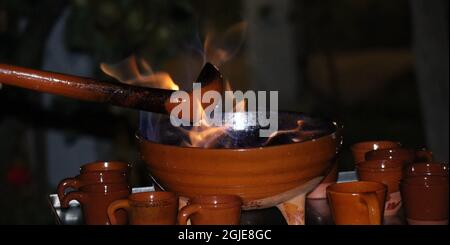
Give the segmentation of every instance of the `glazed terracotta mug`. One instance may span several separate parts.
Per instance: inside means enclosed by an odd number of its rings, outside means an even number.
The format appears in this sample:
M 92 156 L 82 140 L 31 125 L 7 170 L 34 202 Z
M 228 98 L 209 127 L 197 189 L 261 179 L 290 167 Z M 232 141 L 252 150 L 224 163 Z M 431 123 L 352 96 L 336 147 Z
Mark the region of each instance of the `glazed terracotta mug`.
M 64 197 L 66 189 L 71 188 L 76 190 L 85 185 L 98 184 L 121 183 L 125 186 L 128 186 L 128 180 L 130 168 L 129 164 L 123 162 L 113 161 L 105 162 L 95 162 L 86 164 L 80 167 L 80 174 L 74 177 L 70 178 L 63 179 L 59 184 L 57 188 L 57 193 L 60 200 L 62 200 Z
M 327 194 L 333 219 L 336 225 L 381 225 L 382 223 L 385 199 L 387 189 L 385 185 L 377 182 L 358 181 L 356 182 L 338 183 L 331 185 L 327 188 Z
M 167 192 L 148 192 L 134 193 L 128 196 L 128 199 L 123 199 L 115 201 L 109 205 L 107 211 L 110 222 L 113 226 L 119 223 L 116 217 L 116 211 L 123 209 L 127 211 L 129 224 L 134 225 L 175 225 L 177 221 L 178 202 L 178 198 L 175 193 Z
M 440 176 L 416 176 L 414 177 L 410 177 L 404 180 L 401 185 L 401 190 L 407 222 L 412 225 L 444 225 L 448 224 L 449 200 L 449 181 L 448 177 Z
M 385 159 L 392 160 L 398 160 L 403 161 L 407 165 L 416 162 L 433 162 L 433 157 L 431 152 L 425 149 L 416 150 L 412 149 L 402 148 L 390 148 L 388 149 L 383 149 L 370 151 L 366 153 L 365 158 L 367 160 L 381 160 Z
M 240 223 L 240 219 L 242 202 L 240 196 L 230 195 L 205 195 L 201 196 L 197 196 L 190 199 L 187 205 L 180 210 L 178 214 L 178 224 L 182 225 L 186 225 L 188 220 L 190 219 L 192 225 L 237 225 Z
M 424 162 L 422 163 L 414 163 L 407 166 L 405 170 L 405 177 L 407 178 L 417 176 L 448 176 L 449 169 L 447 164 L 434 162 Z
M 89 225 L 106 225 L 110 224 L 107 213 L 108 206 L 114 201 L 127 198 L 130 193 L 130 189 L 121 184 L 93 184 L 83 186 L 77 191 L 69 192 L 62 200 L 60 205 L 64 208 L 69 207 L 69 202 L 72 200 L 77 200 L 81 205 L 82 210 L 85 223 Z M 119 210 L 116 213 L 117 224 L 126 224 L 127 220 L 127 213 L 123 210 Z
M 385 205 L 384 210 L 384 216 L 392 216 L 397 214 L 402 204 L 401 200 L 400 187 L 400 183 L 403 177 L 403 162 L 396 160 L 374 160 L 368 161 L 360 162 L 356 168 L 357 173 L 359 180 L 364 181 L 371 181 L 383 183 L 387 186 L 387 192 Z
M 399 142 L 391 141 L 367 141 L 363 142 L 360 142 L 352 145 L 351 148 L 352 154 L 354 158 L 355 164 L 356 165 L 360 162 L 364 161 L 365 159 L 365 154 L 370 151 L 381 149 L 393 148 L 397 148 L 401 147 L 400 143 Z

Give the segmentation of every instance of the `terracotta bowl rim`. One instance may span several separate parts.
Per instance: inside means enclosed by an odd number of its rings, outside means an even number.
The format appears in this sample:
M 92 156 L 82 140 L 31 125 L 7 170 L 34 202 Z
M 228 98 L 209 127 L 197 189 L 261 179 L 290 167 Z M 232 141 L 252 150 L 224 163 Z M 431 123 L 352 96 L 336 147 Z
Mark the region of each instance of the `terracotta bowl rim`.
M 285 144 L 268 146 L 249 147 L 243 148 L 213 148 L 191 147 L 187 146 L 175 145 L 164 144 L 147 139 L 141 135 L 139 128 L 135 133 L 135 136 L 138 141 L 143 141 L 148 143 L 162 145 L 173 148 L 194 149 L 205 150 L 214 151 L 212 150 L 223 151 L 245 151 L 266 149 L 270 149 L 283 148 L 287 146 L 295 145 L 305 143 L 314 142 L 321 139 L 329 137 L 340 137 L 341 140 L 337 140 L 338 144 L 336 145 L 342 145 L 342 136 L 341 133 L 344 127 L 342 122 L 334 119 L 317 117 L 307 113 L 284 110 L 279 112 L 295 114 L 304 114 L 308 116 L 328 122 L 334 126 L 334 131 L 328 134 L 315 138 L 304 141 L 298 142 L 293 142 Z
M 267 149 L 271 149 L 284 148 L 290 146 L 297 145 L 314 142 L 318 141 L 323 140 L 330 137 L 337 137 L 338 133 L 337 131 L 333 132 L 333 133 L 309 140 L 300 142 L 294 142 L 286 144 L 267 146 L 252 147 L 242 148 L 205 148 L 199 147 L 179 146 L 166 144 L 162 144 L 154 141 L 149 140 L 141 136 L 140 133 L 136 133 L 135 136 L 138 141 L 140 141 L 152 144 L 161 145 L 168 148 L 185 149 L 207 151 L 231 151 L 235 152 L 252 151 Z M 341 144 L 339 140 L 337 140 L 337 147 Z

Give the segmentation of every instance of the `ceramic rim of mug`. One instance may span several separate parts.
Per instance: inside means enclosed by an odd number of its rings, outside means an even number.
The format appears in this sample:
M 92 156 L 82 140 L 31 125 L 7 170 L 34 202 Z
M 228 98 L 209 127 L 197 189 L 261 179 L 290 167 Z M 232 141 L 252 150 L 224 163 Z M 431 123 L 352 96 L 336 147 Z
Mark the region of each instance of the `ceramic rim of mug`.
M 134 193 L 130 194 L 128 198 L 130 202 L 132 202 L 134 206 L 165 206 L 170 205 L 174 203 L 178 204 L 178 197 L 174 192 L 156 191 L 151 191 L 149 192 L 142 192 Z
M 440 176 L 436 175 L 432 176 L 424 175 L 422 176 L 415 176 L 406 178 L 401 181 L 401 186 L 425 187 L 442 186 L 449 185 L 449 181 L 448 176 Z M 419 183 L 411 182 L 412 181 L 417 179 L 418 180 L 420 179 Z M 437 178 L 439 183 L 435 183 Z
M 91 184 L 80 187 L 80 192 L 90 193 L 105 194 L 109 193 L 125 191 L 129 191 L 131 189 L 130 188 L 127 183 L 126 187 L 123 183 L 113 183 L 107 184 L 101 183 L 103 184 Z
M 373 154 L 377 154 L 375 153 L 381 154 L 385 153 L 388 155 L 392 154 L 396 154 L 397 152 L 404 153 L 412 153 L 414 156 L 415 158 L 415 150 L 413 149 L 407 148 L 396 147 L 392 148 L 388 148 L 375 150 L 368 151 L 365 155 L 365 159 L 367 159 L 367 157 Z M 380 153 L 381 152 L 383 153 Z
M 384 184 L 379 182 L 371 181 L 356 181 L 352 182 L 336 183 L 331 185 L 327 188 L 327 192 L 329 192 L 335 194 L 351 195 L 358 194 L 369 193 L 381 191 L 386 191 L 387 193 L 387 186 Z M 363 186 L 360 188 L 365 190 L 358 190 L 358 186 Z M 369 188 L 366 188 L 367 185 L 370 185 Z
M 92 175 L 99 176 L 110 176 L 125 177 L 126 179 L 127 175 L 126 171 L 111 170 L 107 170 L 105 171 L 88 171 L 78 174 L 80 175 L 75 176 L 75 178 L 79 178 L 85 176 L 94 176 Z
M 128 163 L 123 162 L 119 161 L 96 161 L 98 162 L 93 162 L 85 164 L 80 167 L 80 173 L 82 174 L 84 173 L 96 171 L 96 172 L 101 171 L 99 172 L 108 171 L 118 171 L 129 172 L 131 165 Z M 91 168 L 95 168 L 92 171 Z
M 382 160 L 370 160 L 361 162 L 356 166 L 356 170 L 358 171 L 367 172 L 394 172 L 403 171 L 403 168 L 404 162 L 402 161 L 390 159 L 384 159 Z M 397 166 L 391 166 L 395 164 Z M 380 166 L 379 164 L 381 164 L 381 168 Z
M 215 206 L 217 205 L 223 207 L 233 207 L 238 205 L 241 206 L 242 204 L 242 200 L 239 196 L 235 195 L 230 195 L 224 194 L 222 195 L 206 195 L 194 196 L 191 198 L 189 198 L 189 204 L 197 204 L 209 206 Z
M 352 151 L 357 151 L 361 152 L 362 151 L 366 151 L 370 149 L 373 150 L 390 148 L 401 147 L 401 145 L 400 143 L 395 141 L 383 140 L 378 141 L 374 140 L 376 141 L 367 141 L 359 142 L 354 144 L 350 147 Z M 383 147 L 383 145 L 389 145 L 389 147 Z M 377 148 L 378 149 L 373 149 L 376 147 L 374 147 L 376 144 Z
M 408 177 L 430 176 L 448 176 L 449 168 L 448 164 L 437 162 L 416 162 L 418 163 L 413 163 L 409 165 L 405 168 L 405 176 Z M 433 170 L 429 170 L 431 169 L 429 168 L 433 166 L 436 167 L 437 171 L 433 173 Z M 419 172 L 413 172 L 414 170 L 410 171 L 412 167 L 414 169 L 419 168 Z

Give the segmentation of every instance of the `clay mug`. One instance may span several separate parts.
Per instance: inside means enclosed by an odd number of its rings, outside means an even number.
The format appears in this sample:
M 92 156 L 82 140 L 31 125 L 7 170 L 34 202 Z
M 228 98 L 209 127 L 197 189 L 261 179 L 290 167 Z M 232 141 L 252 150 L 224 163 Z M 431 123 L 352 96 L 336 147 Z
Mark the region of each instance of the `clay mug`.
M 240 223 L 240 219 L 242 202 L 240 197 L 235 195 L 204 195 L 200 196 L 196 196 L 189 199 L 188 205 L 181 209 L 178 214 L 178 224 L 183 225 L 187 224 L 188 219 L 190 219 L 192 225 L 237 225 Z
M 69 192 L 62 200 L 60 205 L 64 208 L 68 208 L 70 200 L 77 200 L 81 204 L 84 220 L 87 225 L 106 225 L 110 224 L 107 213 L 108 206 L 114 201 L 127 198 L 130 193 L 130 189 L 121 184 L 93 184 L 83 186 L 77 191 Z M 127 216 L 125 210 L 119 210 L 116 213 L 117 224 L 126 224 L 127 220 Z
M 383 183 L 387 186 L 387 192 L 385 205 L 384 210 L 384 216 L 392 216 L 397 214 L 400 209 L 402 204 L 400 190 L 400 183 L 403 177 L 403 162 L 396 160 L 374 160 L 368 161 L 360 162 L 356 168 L 357 173 L 359 180 L 364 181 L 371 181 Z
M 370 151 L 366 153 L 365 158 L 367 160 L 381 160 L 385 159 L 390 160 L 399 160 L 404 162 L 405 166 L 412 163 L 417 162 L 433 162 L 433 157 L 431 152 L 425 149 L 416 150 L 412 149 L 404 148 L 390 148 L 388 149 L 382 149 Z
M 358 181 L 356 182 L 338 183 L 331 185 L 327 188 L 327 194 L 333 219 L 336 225 L 381 225 L 382 223 L 385 199 L 387 189 L 385 185 L 377 182 Z
M 71 188 L 76 190 L 85 185 L 98 184 L 122 183 L 125 187 L 129 185 L 128 181 L 130 169 L 130 165 L 127 163 L 116 161 L 103 161 L 99 162 L 95 162 L 86 164 L 80 167 L 80 174 L 74 177 L 70 178 L 63 179 L 58 185 L 57 189 L 57 193 L 60 200 L 64 198 L 66 189 Z
M 449 200 L 449 181 L 448 176 L 416 176 L 405 179 L 401 184 L 401 191 L 407 222 L 412 225 L 444 225 L 448 224 Z
M 178 202 L 178 198 L 176 194 L 171 192 L 146 192 L 134 193 L 128 196 L 128 198 L 115 201 L 109 205 L 107 212 L 110 222 L 113 226 L 119 223 L 116 217 L 116 211 L 123 209 L 127 211 L 128 217 L 128 223 L 131 225 L 175 225 L 177 221 Z
M 399 142 L 391 141 L 363 141 L 365 142 L 360 142 L 352 145 L 351 148 L 352 154 L 354 158 L 355 164 L 356 165 L 360 162 L 364 161 L 365 159 L 365 154 L 370 151 L 381 149 L 393 148 L 397 148 L 401 147 L 400 143 Z
M 447 164 L 435 162 L 422 162 L 420 163 L 415 163 L 408 165 L 405 169 L 405 178 L 407 178 L 417 176 L 448 176 L 449 169 Z

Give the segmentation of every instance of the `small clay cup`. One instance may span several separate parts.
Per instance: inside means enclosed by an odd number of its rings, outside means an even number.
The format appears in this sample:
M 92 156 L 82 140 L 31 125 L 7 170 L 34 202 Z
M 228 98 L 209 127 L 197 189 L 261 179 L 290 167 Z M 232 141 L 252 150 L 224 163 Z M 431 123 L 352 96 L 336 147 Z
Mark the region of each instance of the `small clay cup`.
M 383 183 L 387 186 L 387 193 L 385 206 L 384 211 L 384 216 L 391 216 L 396 215 L 401 207 L 400 183 L 403 177 L 403 162 L 396 160 L 374 160 L 368 161 L 360 162 L 356 168 L 357 173 L 359 180 L 364 181 L 371 181 Z
M 351 148 L 352 153 L 354 158 L 355 164 L 356 165 L 360 162 L 365 161 L 365 154 L 370 151 L 374 150 L 392 148 L 397 148 L 401 147 L 400 143 L 399 142 L 391 141 L 366 141 L 364 142 L 360 142 L 352 145 Z
M 161 192 L 148 192 L 134 193 L 128 196 L 128 199 L 123 199 L 115 201 L 109 205 L 107 212 L 111 224 L 115 225 L 119 223 L 116 217 L 116 211 L 123 209 L 127 211 L 128 215 L 128 221 L 130 225 L 176 225 L 177 220 L 178 202 L 178 198 L 175 193 L 167 192 Z
M 448 177 L 440 176 L 416 176 L 414 177 L 410 177 L 401 182 L 401 191 L 407 222 L 412 225 L 448 225 L 449 199 L 449 181 Z
M 71 188 L 76 190 L 85 185 L 98 184 L 108 184 L 115 183 L 122 184 L 125 186 L 129 186 L 129 180 L 130 165 L 123 162 L 113 161 L 107 162 L 95 162 L 86 164 L 80 167 L 80 174 L 74 177 L 70 178 L 63 179 L 59 184 L 57 188 L 57 193 L 60 200 L 64 198 L 66 189 Z
M 382 223 L 385 199 L 387 187 L 383 184 L 376 182 L 358 181 L 356 182 L 338 183 L 331 185 L 327 188 L 327 194 L 333 219 L 336 225 L 381 225 Z
M 81 204 L 84 220 L 87 225 L 108 225 L 110 224 L 107 213 L 108 206 L 114 201 L 127 198 L 130 193 L 130 187 L 125 187 L 121 184 L 93 184 L 83 186 L 77 191 L 69 192 L 61 201 L 61 206 L 65 208 L 69 207 L 69 202 L 72 200 L 76 200 Z M 116 213 L 117 224 L 127 224 L 127 216 L 125 210 L 119 210 Z
M 201 196 L 197 196 L 190 199 L 187 205 L 180 210 L 178 214 L 178 224 L 183 225 L 187 224 L 188 219 L 190 219 L 192 225 L 238 225 L 240 222 L 241 208 L 242 202 L 240 197 L 235 195 L 205 195 Z
M 448 176 L 449 169 L 447 164 L 434 162 L 422 162 L 420 163 L 415 163 L 411 164 L 405 168 L 405 178 L 407 178 L 417 176 L 444 176 L 442 177 Z
M 412 149 L 404 148 L 390 148 L 388 149 L 382 149 L 370 151 L 366 153 L 365 158 L 367 160 L 399 160 L 404 162 L 405 166 L 412 163 L 417 162 L 433 162 L 433 157 L 431 152 L 425 149 L 416 150 Z

